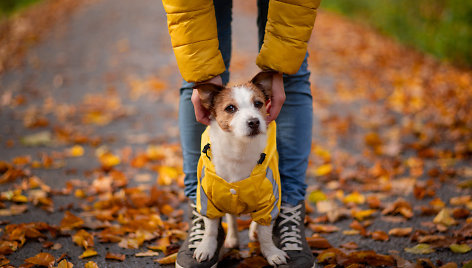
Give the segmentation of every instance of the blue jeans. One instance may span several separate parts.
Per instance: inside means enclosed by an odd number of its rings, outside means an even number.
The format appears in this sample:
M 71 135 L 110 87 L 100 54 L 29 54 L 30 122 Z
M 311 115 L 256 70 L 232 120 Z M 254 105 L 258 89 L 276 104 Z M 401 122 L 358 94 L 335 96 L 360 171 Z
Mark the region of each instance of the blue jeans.
M 284 83 L 286 99 L 281 111 L 276 121 L 277 125 L 277 147 L 279 154 L 279 166 L 282 188 L 282 202 L 294 205 L 305 199 L 306 187 L 305 178 L 311 146 L 313 111 L 311 91 L 309 78 L 310 74 L 307 67 L 307 54 L 298 72 L 292 75 L 284 75 Z M 200 154 L 200 138 L 206 126 L 197 122 L 195 118 L 194 109 L 191 99 L 193 84 L 184 81 L 180 90 L 179 119 L 180 136 L 183 153 L 184 164 L 183 169 L 185 176 L 184 182 L 185 186 L 185 193 L 192 201 L 196 203 L 197 175 L 197 165 Z M 226 71 L 220 75 L 225 85 L 229 80 L 228 68 L 230 63 L 231 49 L 232 0 L 214 0 L 219 43 L 219 47 L 225 63 Z M 259 48 L 261 47 L 264 37 L 265 26 L 267 19 L 268 0 L 258 0 L 258 16 L 257 21 L 259 36 Z

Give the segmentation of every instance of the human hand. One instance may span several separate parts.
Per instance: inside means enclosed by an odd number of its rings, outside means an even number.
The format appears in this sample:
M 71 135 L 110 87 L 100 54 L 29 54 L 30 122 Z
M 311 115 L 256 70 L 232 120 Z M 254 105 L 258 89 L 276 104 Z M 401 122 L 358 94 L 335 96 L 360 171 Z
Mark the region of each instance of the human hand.
M 277 118 L 279 114 L 284 102 L 286 98 L 283 81 L 283 74 L 281 73 L 277 73 L 273 75 L 272 80 L 272 93 L 270 101 L 268 105 L 267 110 L 269 114 L 267 118 L 266 119 L 268 123 L 269 123 Z
M 191 100 L 194 106 L 196 120 L 201 123 L 207 125 L 211 124 L 210 123 L 210 111 L 203 106 L 197 89 L 195 87 L 192 94 L 191 99 Z M 200 83 L 209 83 L 218 85 L 222 86 L 222 79 L 219 75 L 207 80 Z

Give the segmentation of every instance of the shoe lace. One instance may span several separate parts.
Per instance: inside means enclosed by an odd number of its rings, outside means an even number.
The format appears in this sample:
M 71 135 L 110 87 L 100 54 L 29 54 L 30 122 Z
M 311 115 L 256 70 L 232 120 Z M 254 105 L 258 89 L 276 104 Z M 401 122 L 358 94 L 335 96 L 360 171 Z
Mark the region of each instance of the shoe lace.
M 192 220 L 192 226 L 190 230 L 189 239 L 189 248 L 196 248 L 203 238 L 204 232 L 204 223 L 203 216 L 197 212 L 196 207 L 196 206 L 192 204 L 191 206 L 192 208 L 193 219 Z
M 279 226 L 283 226 L 280 231 L 280 236 L 281 240 L 280 244 L 282 245 L 282 250 L 302 250 L 302 244 L 300 230 L 298 226 L 301 221 L 301 208 L 302 204 L 293 207 L 281 205 L 281 211 L 279 215 L 282 219 L 279 223 Z

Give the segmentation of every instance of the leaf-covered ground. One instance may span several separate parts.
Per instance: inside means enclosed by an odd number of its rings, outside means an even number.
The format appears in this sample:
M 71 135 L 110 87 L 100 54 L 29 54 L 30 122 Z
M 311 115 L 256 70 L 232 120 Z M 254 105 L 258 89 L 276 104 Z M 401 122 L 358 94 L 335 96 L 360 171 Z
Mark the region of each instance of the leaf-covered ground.
M 42 41 L 28 51 L 19 67 L 5 71 L 0 78 L 0 151 L 0 265 L 24 266 L 95 267 L 132 267 L 171 263 L 188 227 L 177 123 L 179 77 L 167 32 L 165 17 L 161 4 L 154 1 L 100 0 L 76 9 L 67 19 L 63 18 L 42 37 Z M 311 160 L 308 173 L 307 226 L 308 240 L 319 262 L 327 267 L 344 266 L 452 267 L 463 266 L 472 259 L 472 219 L 471 215 L 472 157 L 472 75 L 470 71 L 457 69 L 405 48 L 374 32 L 343 18 L 320 12 L 309 48 L 315 119 Z M 232 79 L 234 83 L 245 81 L 257 72 L 254 60 L 257 54 L 255 19 L 255 1 L 235 1 L 233 43 Z M 266 262 L 257 254 L 257 244 L 247 244 L 247 238 L 242 241 L 240 252 L 229 252 L 224 262 L 229 267 L 262 267 Z M 247 234 L 248 218 L 240 220 L 242 239 Z

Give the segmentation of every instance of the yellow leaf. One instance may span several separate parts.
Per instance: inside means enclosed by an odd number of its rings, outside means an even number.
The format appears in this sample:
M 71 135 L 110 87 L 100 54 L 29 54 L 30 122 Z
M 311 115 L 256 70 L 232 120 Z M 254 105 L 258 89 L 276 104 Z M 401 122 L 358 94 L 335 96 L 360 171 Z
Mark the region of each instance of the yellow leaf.
M 325 164 L 323 165 L 322 165 L 317 168 L 316 167 L 315 174 L 317 176 L 323 176 L 331 173 L 333 168 L 332 165 L 333 164 Z
M 72 238 L 73 242 L 80 246 L 84 247 L 86 250 L 89 246 L 90 247 L 94 246 L 94 240 L 92 235 L 86 231 L 82 229 L 78 231 L 72 236 Z
M 157 180 L 159 185 L 169 185 L 174 181 L 177 179 L 180 174 L 178 170 L 176 168 L 172 167 L 165 166 L 161 166 L 158 170 L 159 175 Z
M 327 196 L 320 190 L 318 190 L 311 192 L 309 195 L 308 200 L 313 203 L 318 203 L 316 202 L 327 200 Z
M 450 212 L 449 209 L 445 208 L 443 208 L 432 221 L 437 224 L 442 224 L 446 226 L 456 225 L 456 221 L 450 216 Z
M 175 253 L 174 253 L 170 255 L 163 258 L 154 260 L 154 261 L 159 263 L 160 264 L 174 264 L 176 260 L 177 256 L 177 252 Z
M 472 249 L 466 244 L 460 244 L 462 245 L 456 244 L 452 244 L 448 247 L 455 253 L 466 253 L 470 251 Z
M 120 157 L 115 155 L 110 152 L 107 152 L 99 156 L 100 163 L 105 167 L 111 167 L 120 164 Z
M 409 253 L 416 254 L 426 254 L 433 253 L 434 251 L 434 250 L 429 244 L 425 244 L 421 243 L 411 248 L 405 248 L 405 251 Z
M 74 197 L 81 198 L 85 198 L 86 196 L 86 192 L 85 194 L 84 190 L 80 189 L 77 189 L 74 194 L 76 196 Z
M 64 259 L 61 261 L 60 261 L 57 267 L 58 268 L 73 268 L 73 264 Z
M 376 210 L 370 209 L 367 210 L 355 211 L 352 212 L 353 217 L 360 221 L 362 221 L 366 218 L 370 217 L 372 214 L 376 212 Z
M 77 145 L 73 146 L 73 147 L 69 149 L 69 156 L 74 157 L 78 157 L 83 156 L 84 152 L 84 148 L 83 147 L 79 145 Z
M 84 267 L 85 268 L 99 268 L 98 266 L 95 262 L 91 261 L 90 261 L 86 263 Z
M 87 249 L 78 257 L 81 259 L 90 257 L 95 256 L 98 254 L 94 249 L 90 248 L 88 249 Z
M 314 153 L 322 158 L 326 161 L 329 161 L 331 158 L 330 152 L 322 147 L 318 145 L 315 145 L 313 149 L 312 149 Z
M 165 158 L 165 152 L 161 146 L 151 145 L 149 145 L 146 150 L 146 155 L 149 159 L 154 160 L 160 160 Z
M 24 203 L 28 202 L 28 198 L 26 196 L 22 195 L 14 195 L 11 200 L 14 202 L 20 203 Z
M 363 204 L 365 201 L 365 196 L 356 191 L 354 191 L 354 192 L 344 197 L 343 201 L 344 203 L 348 203 Z

